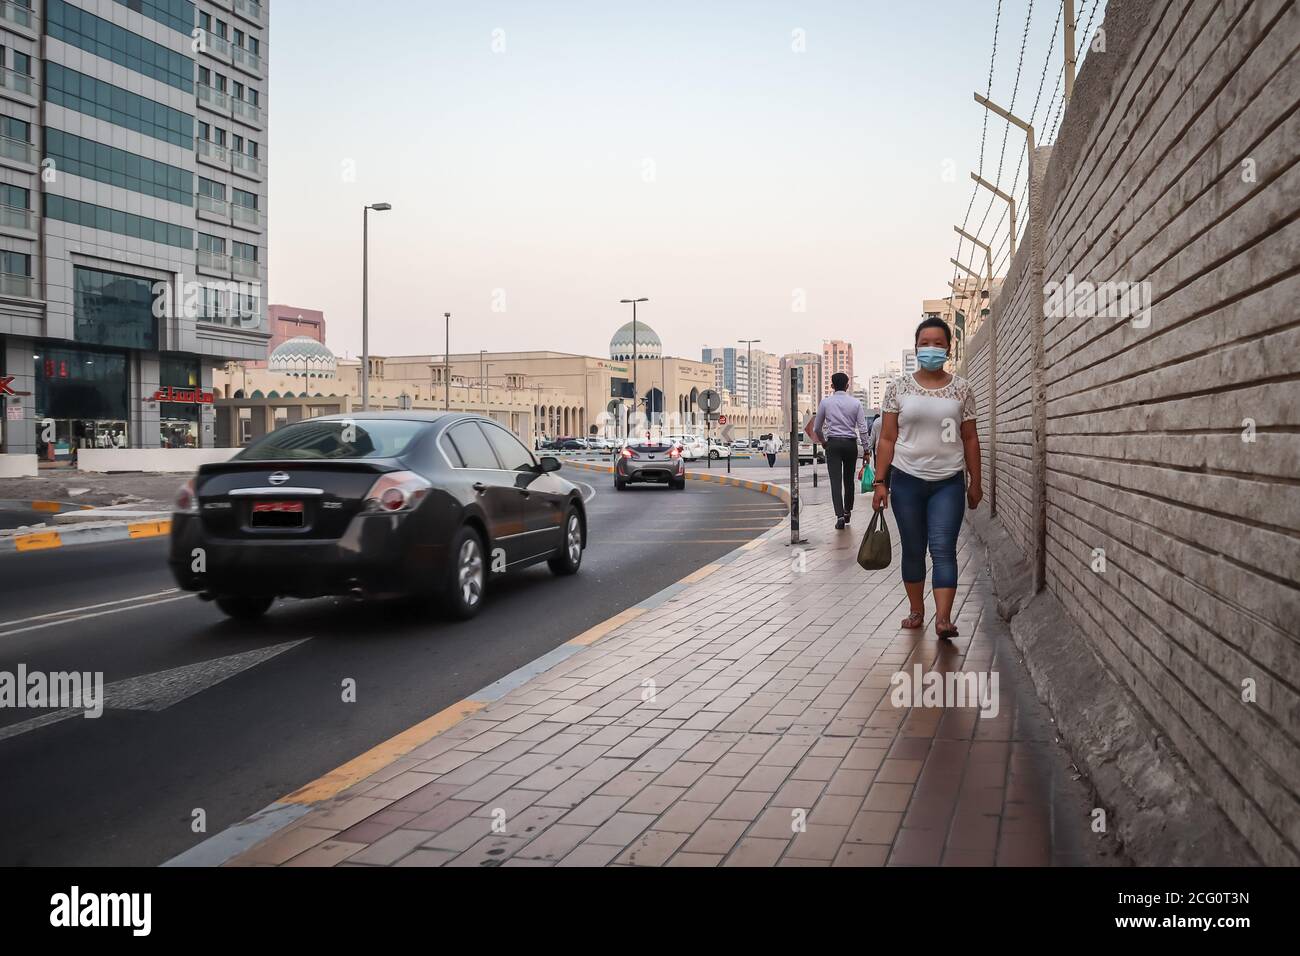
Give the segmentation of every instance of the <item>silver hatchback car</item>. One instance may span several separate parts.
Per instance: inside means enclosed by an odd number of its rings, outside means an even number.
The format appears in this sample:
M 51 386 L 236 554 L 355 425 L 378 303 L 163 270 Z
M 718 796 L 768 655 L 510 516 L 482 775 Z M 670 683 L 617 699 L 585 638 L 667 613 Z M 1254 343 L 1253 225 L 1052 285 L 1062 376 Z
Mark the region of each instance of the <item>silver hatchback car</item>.
M 686 472 L 680 444 L 670 439 L 656 440 L 634 440 L 625 445 L 616 456 L 614 483 L 616 489 L 622 491 L 631 483 L 662 483 L 676 490 L 684 490 L 686 482 Z

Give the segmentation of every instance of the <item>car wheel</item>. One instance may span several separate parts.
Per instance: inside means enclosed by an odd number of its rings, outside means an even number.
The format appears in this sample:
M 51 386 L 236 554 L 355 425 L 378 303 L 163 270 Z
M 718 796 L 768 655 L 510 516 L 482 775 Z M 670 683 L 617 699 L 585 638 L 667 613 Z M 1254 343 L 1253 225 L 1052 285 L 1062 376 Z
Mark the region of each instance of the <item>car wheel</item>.
M 709 458 L 715 460 L 720 459 L 720 453 L 715 449 L 709 451 Z
M 451 560 L 446 573 L 441 598 L 442 606 L 452 618 L 466 620 L 477 614 L 483 603 L 486 589 L 487 567 L 483 542 L 479 534 L 472 527 L 463 526 L 453 539 L 449 552 Z
M 216 604 L 225 615 L 233 619 L 246 622 L 256 620 L 266 613 L 275 599 L 268 597 L 246 597 L 225 596 L 216 598 Z
M 626 480 L 620 477 L 615 477 L 614 482 L 614 486 L 616 490 L 621 491 L 625 490 L 627 485 Z
M 561 551 L 555 556 L 548 560 L 548 566 L 555 575 L 565 576 L 575 574 L 580 568 L 583 552 L 581 519 L 576 508 L 571 507 L 566 515 L 564 529 L 564 539 Z
M 670 487 L 675 490 L 685 490 L 686 486 L 686 478 L 681 478 L 679 479 L 674 479 L 671 483 Z

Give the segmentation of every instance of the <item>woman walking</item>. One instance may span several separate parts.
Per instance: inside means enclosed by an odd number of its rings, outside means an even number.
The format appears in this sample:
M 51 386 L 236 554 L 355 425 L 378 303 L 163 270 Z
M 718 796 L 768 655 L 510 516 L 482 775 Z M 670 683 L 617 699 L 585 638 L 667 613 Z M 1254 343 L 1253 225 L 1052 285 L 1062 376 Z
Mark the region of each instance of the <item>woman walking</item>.
M 959 635 L 951 619 L 957 583 L 956 543 L 966 507 L 975 510 L 982 499 L 981 464 L 974 395 L 967 381 L 943 370 L 952 344 L 951 330 L 944 321 L 934 316 L 921 322 L 915 334 L 918 371 L 898 377 L 888 387 L 882 404 L 882 424 L 876 451 L 876 478 L 872 505 L 877 512 L 892 504 L 902 551 L 902 576 L 910 605 L 910 615 L 901 622 L 903 628 L 918 629 L 924 625 L 925 552 L 930 551 L 936 634 L 946 640 Z

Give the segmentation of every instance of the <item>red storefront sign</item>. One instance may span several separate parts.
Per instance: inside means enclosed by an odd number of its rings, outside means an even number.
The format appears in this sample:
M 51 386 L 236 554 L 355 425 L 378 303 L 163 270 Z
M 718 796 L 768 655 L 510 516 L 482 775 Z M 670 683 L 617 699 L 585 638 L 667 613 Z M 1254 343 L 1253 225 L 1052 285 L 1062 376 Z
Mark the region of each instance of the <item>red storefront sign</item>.
M 13 396 L 23 396 L 30 395 L 30 392 L 19 392 L 12 388 L 12 383 L 16 376 L 0 376 L 0 396 L 12 395 Z
M 154 393 L 151 401 L 191 404 L 213 404 L 215 395 L 211 392 L 205 392 L 200 389 L 190 389 L 165 386 Z

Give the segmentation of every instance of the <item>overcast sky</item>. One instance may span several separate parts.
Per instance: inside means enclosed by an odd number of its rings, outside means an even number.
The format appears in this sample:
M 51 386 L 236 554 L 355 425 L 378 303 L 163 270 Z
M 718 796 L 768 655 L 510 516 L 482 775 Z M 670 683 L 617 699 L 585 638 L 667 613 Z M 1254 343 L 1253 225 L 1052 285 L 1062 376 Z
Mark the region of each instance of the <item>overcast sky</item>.
M 329 344 L 340 354 L 360 351 L 361 211 L 365 203 L 392 202 L 394 211 L 371 215 L 371 346 L 376 355 L 442 351 L 442 312 L 451 311 L 453 351 L 547 348 L 605 356 L 611 333 L 631 316 L 619 298 L 648 296 L 637 314 L 661 335 L 668 353 L 699 359 L 700 348 L 756 336 L 772 352 L 818 348 L 825 337 L 850 340 L 862 379 L 909 345 L 923 298 L 945 295 L 960 223 L 970 202 L 984 116 L 971 94 L 987 87 L 997 0 L 739 2 L 579 0 L 374 0 L 363 9 L 343 0 L 275 0 L 270 32 L 270 301 L 325 310 Z M 1029 113 L 1049 49 L 1053 51 L 1038 111 L 1044 114 L 1059 74 L 1061 38 L 1048 47 L 1061 2 L 1037 0 L 1031 20 L 1015 107 Z M 1029 0 L 1005 0 L 1001 12 L 992 99 L 1010 103 Z M 995 178 L 1005 123 L 988 123 L 984 176 Z M 1014 129 L 1007 140 L 1003 185 L 1009 186 L 1024 144 Z M 999 203 L 982 228 L 986 239 L 1006 218 Z M 987 194 L 978 197 L 969 224 L 976 228 L 988 208 Z M 1080 36 L 1095 2 L 1079 4 Z

